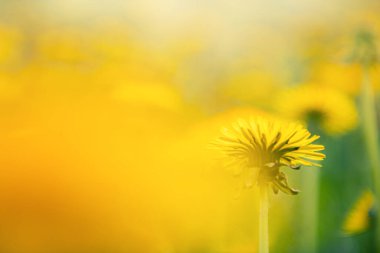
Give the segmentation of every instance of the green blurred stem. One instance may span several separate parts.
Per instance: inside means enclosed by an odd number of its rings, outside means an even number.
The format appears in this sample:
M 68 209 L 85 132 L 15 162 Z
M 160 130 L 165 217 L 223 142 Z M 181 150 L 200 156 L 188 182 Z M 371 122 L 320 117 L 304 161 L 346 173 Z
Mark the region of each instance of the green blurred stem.
M 380 218 L 380 210 L 379 206 L 380 200 L 380 162 L 379 157 L 378 136 L 378 132 L 376 114 L 375 98 L 370 79 L 368 66 L 363 66 L 363 80 L 361 94 L 361 105 L 363 125 L 365 140 L 368 154 L 372 171 L 373 184 L 377 206 L 377 217 Z M 380 227 L 377 223 L 376 230 L 376 235 L 377 249 L 380 253 Z
M 303 187 L 300 196 L 301 208 L 300 206 L 301 214 L 301 229 L 300 248 L 300 252 L 304 252 L 313 253 L 317 252 L 318 226 L 318 219 L 319 197 L 319 169 L 314 167 L 303 171 L 301 178 Z
M 259 253 L 268 253 L 269 251 L 268 224 L 268 201 L 269 203 L 268 196 L 268 186 L 265 184 L 260 187 L 260 205 L 259 234 Z

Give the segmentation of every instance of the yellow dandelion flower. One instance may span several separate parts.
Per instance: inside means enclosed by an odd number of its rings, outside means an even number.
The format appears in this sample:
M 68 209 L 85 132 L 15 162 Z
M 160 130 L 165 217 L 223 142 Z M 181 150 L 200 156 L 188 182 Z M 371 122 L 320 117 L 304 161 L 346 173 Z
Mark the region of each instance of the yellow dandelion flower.
M 293 119 L 316 123 L 323 130 L 330 135 L 343 134 L 355 128 L 357 124 L 358 118 L 357 111 L 353 100 L 342 93 L 336 90 L 311 84 L 299 86 L 281 93 L 282 101 L 292 101 L 292 103 L 285 102 L 280 102 L 276 105 L 276 109 L 283 115 Z
M 349 213 L 343 225 L 343 231 L 348 235 L 360 233 L 365 231 L 369 228 L 370 224 L 370 217 L 371 219 L 370 213 L 374 206 L 374 195 L 369 191 L 365 191 L 362 195 Z
M 359 94 L 362 77 L 362 72 L 360 64 L 342 64 L 326 63 L 324 62 L 321 66 L 317 67 L 315 71 L 315 80 L 325 87 L 335 88 L 349 95 L 355 95 Z
M 175 112 L 182 110 L 182 102 L 180 94 L 172 87 L 169 85 L 163 84 L 159 82 L 153 83 L 145 82 L 131 81 L 128 83 L 120 86 L 116 88 L 113 95 L 116 100 L 125 102 L 132 106 L 139 106 L 143 105 L 154 108 L 160 108 L 164 110 Z
M 279 88 L 279 80 L 270 73 L 268 73 L 265 71 L 245 71 L 237 73 L 233 75 L 220 87 L 219 94 L 222 100 L 227 101 L 235 101 L 246 104 L 256 105 L 262 107 L 268 107 L 268 105 L 272 101 L 267 99 Z
M 283 122 L 275 119 L 271 120 L 264 118 L 253 118 L 248 120 L 244 120 L 240 119 L 229 128 L 222 129 L 222 134 L 214 144 L 224 152 L 229 157 L 240 166 L 250 172 L 259 186 L 267 185 L 271 186 L 275 194 L 280 190 L 285 193 L 290 194 L 296 194 L 299 192 L 289 187 L 286 176 L 280 169 L 283 166 L 295 169 L 299 169 L 301 165 L 310 166 L 320 166 L 311 160 L 323 160 L 325 155 L 317 152 L 324 149 L 323 145 L 311 144 L 320 137 L 316 135 L 311 136 L 311 133 L 300 124 L 288 122 Z
M 359 94 L 361 89 L 362 81 L 364 73 L 361 65 L 357 63 L 346 64 L 330 63 L 323 63 L 322 65 L 316 68 L 313 78 L 324 87 L 336 89 L 351 96 L 355 96 Z M 373 80 L 372 86 L 377 92 L 380 88 L 380 66 L 377 64 L 375 64 L 368 69 L 368 73 L 371 80 Z
M 12 61 L 20 58 L 22 54 L 22 50 L 23 36 L 20 30 L 15 27 L 11 27 L 3 24 L 0 24 L 0 34 L 1 38 L 0 43 L 0 64 L 8 63 Z
M 89 49 L 86 45 L 85 36 L 81 31 L 77 30 L 60 29 L 59 31 L 48 31 L 40 35 L 36 40 L 36 49 L 39 57 L 45 60 L 55 61 L 69 63 L 78 63 L 82 62 L 90 57 Z

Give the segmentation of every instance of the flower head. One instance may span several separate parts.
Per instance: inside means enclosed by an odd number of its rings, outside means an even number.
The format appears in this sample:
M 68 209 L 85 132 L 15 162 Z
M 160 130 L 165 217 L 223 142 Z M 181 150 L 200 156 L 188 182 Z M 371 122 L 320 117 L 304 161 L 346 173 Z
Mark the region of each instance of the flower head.
M 332 135 L 343 134 L 355 128 L 357 124 L 358 117 L 354 102 L 354 101 L 344 94 L 336 90 L 329 88 L 311 84 L 299 86 L 281 94 L 281 101 L 292 101 L 292 103 L 287 103 L 279 102 L 276 106 L 278 111 L 280 111 L 283 115 L 293 119 L 313 122 L 328 134 Z
M 343 225 L 343 229 L 346 234 L 355 234 L 363 232 L 367 230 L 370 226 L 371 215 L 370 214 L 374 207 L 374 197 L 371 191 L 365 191 L 361 196 L 355 204 L 351 211 L 349 213 Z
M 332 88 L 337 90 L 351 97 L 359 95 L 361 89 L 362 81 L 364 73 L 362 66 L 358 63 L 353 62 L 349 64 L 335 63 L 324 63 L 314 69 L 315 73 L 313 73 L 313 80 L 325 88 Z M 367 70 L 370 79 L 374 81 L 370 84 L 374 90 L 379 91 L 380 87 L 380 68 L 379 64 L 374 64 Z
M 255 118 L 247 120 L 239 120 L 229 128 L 222 129 L 222 136 L 220 136 L 215 144 L 235 163 L 242 168 L 249 171 L 249 175 L 253 175 L 255 180 L 259 186 L 266 185 L 270 185 L 276 194 L 280 189 L 283 193 L 292 194 L 296 194 L 299 192 L 289 187 L 286 176 L 280 169 L 283 166 L 295 169 L 299 169 L 301 165 L 312 166 L 320 166 L 311 160 L 323 160 L 326 155 L 316 152 L 323 150 L 325 146 L 313 144 L 312 143 L 320 137 L 316 135 L 311 136 L 310 132 L 301 125 L 297 123 L 283 122 L 275 119 L 271 120 L 264 118 Z

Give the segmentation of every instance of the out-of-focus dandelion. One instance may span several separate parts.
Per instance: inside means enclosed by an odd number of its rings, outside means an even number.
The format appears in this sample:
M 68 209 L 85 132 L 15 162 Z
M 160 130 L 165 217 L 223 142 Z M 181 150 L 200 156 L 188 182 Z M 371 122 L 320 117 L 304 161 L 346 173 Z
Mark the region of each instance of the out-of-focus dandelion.
M 333 88 L 338 90 L 350 96 L 356 96 L 360 94 L 361 87 L 363 71 L 360 64 L 354 63 L 325 63 L 320 65 L 322 66 L 317 67 L 313 75 L 312 79 L 319 84 L 324 87 Z M 372 88 L 378 91 L 380 87 L 380 71 L 379 66 L 374 66 L 368 70 L 368 74 L 374 82 L 371 84 Z
M 22 53 L 23 34 L 16 28 L 1 24 L 0 25 L 0 35 L 2 39 L 1 38 L 0 45 L 0 64 L 7 64 L 21 57 Z
M 248 71 L 237 71 L 229 77 L 225 79 L 227 79 L 224 84 L 220 87 L 219 94 L 223 100 L 229 101 L 233 101 L 235 103 L 251 104 L 260 108 L 269 108 L 272 102 L 271 98 L 274 93 L 279 89 L 280 83 L 279 77 L 265 71 L 254 71 L 250 70 Z
M 345 234 L 350 235 L 361 233 L 365 231 L 370 227 L 371 223 L 371 214 L 373 210 L 374 206 L 374 197 L 371 191 L 367 191 L 363 193 L 350 211 L 343 225 L 343 230 Z
M 236 163 L 244 169 L 250 171 L 250 174 L 259 187 L 260 191 L 260 242 L 259 253 L 266 253 L 269 251 L 268 234 L 268 188 L 272 188 L 275 194 L 281 191 L 287 194 L 294 195 L 298 193 L 298 191 L 290 187 L 286 175 L 279 169 L 282 167 L 288 167 L 294 169 L 299 169 L 301 165 L 312 166 L 312 165 L 319 166 L 313 160 L 323 160 L 326 156 L 318 152 L 324 149 L 324 145 L 311 144 L 320 137 L 313 135 L 300 124 L 280 121 L 275 119 L 272 120 L 264 118 L 255 118 L 247 120 L 239 120 L 229 128 L 224 128 L 215 145 L 219 148 Z
M 309 123 L 313 123 L 330 135 L 343 134 L 355 128 L 357 124 L 358 119 L 357 111 L 355 107 L 354 101 L 339 91 L 325 87 L 322 87 L 316 84 L 308 84 L 299 86 L 281 93 L 282 98 L 281 101 L 292 101 L 292 103 L 279 102 L 276 107 L 283 115 L 293 119 L 305 121 Z
M 75 29 L 71 30 L 70 29 L 66 30 L 63 29 L 59 31 L 51 31 L 43 33 L 38 37 L 36 41 L 36 45 L 37 55 L 44 60 L 57 62 L 61 62 L 71 64 L 75 64 L 80 63 L 88 59 L 90 54 L 89 49 L 84 41 L 85 37 L 81 31 Z
M 177 111 L 181 109 L 182 103 L 181 98 L 174 88 L 167 85 L 162 84 L 158 83 L 138 83 L 136 80 L 135 84 L 128 84 L 117 87 L 114 93 L 114 97 L 118 100 L 128 102 L 132 106 L 138 104 L 140 105 L 143 104 L 147 106 L 164 109 L 170 111 Z

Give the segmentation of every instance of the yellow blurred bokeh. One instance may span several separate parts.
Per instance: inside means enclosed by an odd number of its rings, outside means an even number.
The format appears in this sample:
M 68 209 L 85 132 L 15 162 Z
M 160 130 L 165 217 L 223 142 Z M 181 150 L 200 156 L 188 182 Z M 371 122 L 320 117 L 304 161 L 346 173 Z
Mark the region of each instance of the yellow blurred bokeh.
M 353 131 L 360 123 L 355 100 L 362 84 L 363 70 L 359 64 L 348 61 L 340 55 L 350 51 L 350 32 L 364 26 L 373 26 L 374 33 L 379 33 L 376 3 L 359 4 L 352 0 L 342 8 L 343 0 L 334 0 L 327 11 L 324 1 L 310 0 L 303 2 L 288 0 L 282 3 L 259 1 L 207 1 L 198 5 L 190 1 L 109 1 L 61 1 L 48 0 L 39 2 L 17 1 L 0 4 L 0 251 L 8 253 L 119 252 L 147 253 L 202 252 L 241 253 L 256 252 L 258 243 L 258 193 L 255 187 L 244 191 L 240 180 L 210 144 L 219 134 L 221 127 L 229 125 L 239 118 L 268 115 L 310 123 L 310 117 L 316 116 L 322 134 L 337 135 Z M 282 235 L 293 228 L 296 202 L 280 194 L 273 203 L 270 245 L 284 245 Z M 369 70 L 375 92 L 380 88 L 380 73 L 376 64 Z M 350 10 L 358 7 L 355 16 Z

